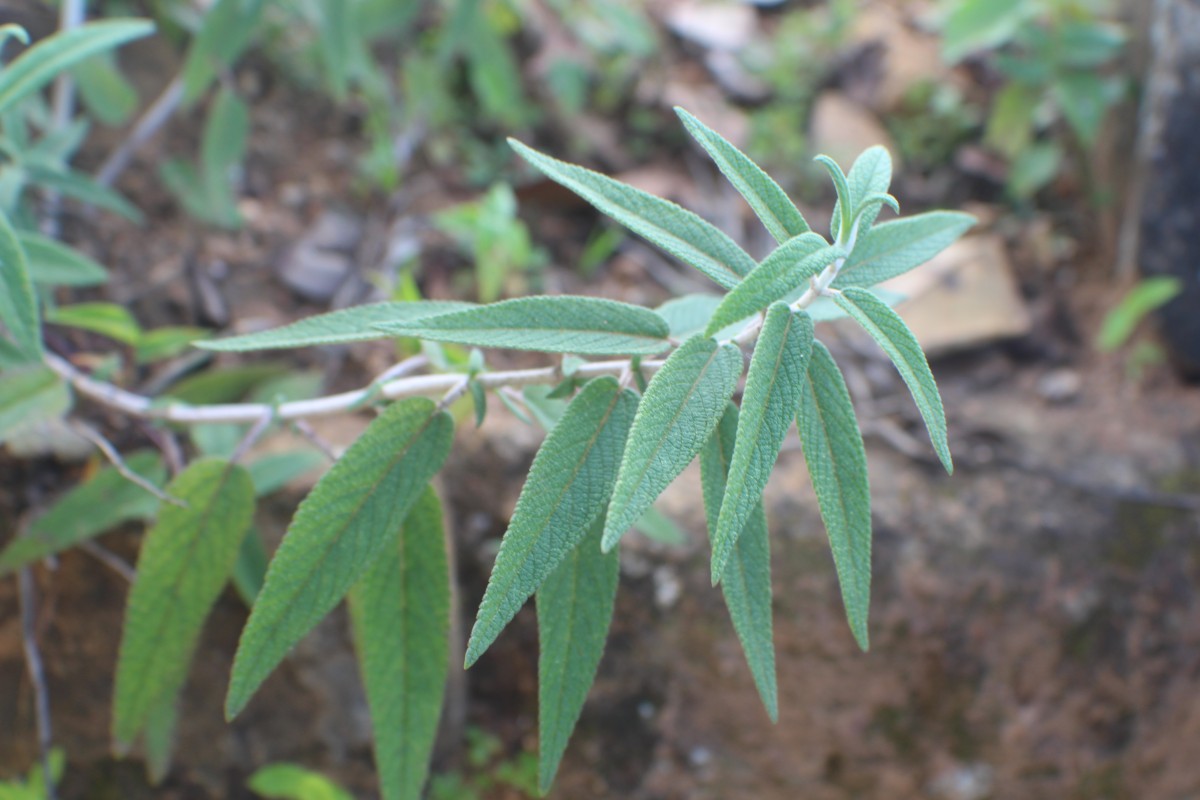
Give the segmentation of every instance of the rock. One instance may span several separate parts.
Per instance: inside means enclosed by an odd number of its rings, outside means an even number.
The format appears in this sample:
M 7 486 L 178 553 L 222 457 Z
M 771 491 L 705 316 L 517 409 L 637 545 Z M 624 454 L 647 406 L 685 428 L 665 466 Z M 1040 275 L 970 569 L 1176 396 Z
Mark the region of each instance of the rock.
M 354 217 L 335 211 L 324 211 L 310 230 L 284 256 L 277 267 L 280 279 L 288 288 L 305 299 L 313 302 L 326 303 L 332 298 L 350 275 L 355 265 L 354 254 L 363 233 L 363 223 Z
M 892 155 L 896 170 L 901 169 L 898 160 L 898 150 L 890 134 L 873 113 L 837 91 L 826 91 L 818 97 L 813 107 L 810 123 L 810 136 L 813 150 L 830 156 L 848 171 L 851 164 L 864 150 L 875 145 L 884 145 Z
M 1040 396 L 1049 402 L 1059 404 L 1065 404 L 1078 399 L 1083 387 L 1083 378 L 1077 371 L 1066 368 L 1051 370 L 1040 377 L 1036 384 L 1036 390 Z
M 880 59 L 869 92 L 872 109 L 881 113 L 895 110 L 914 87 L 926 82 L 950 80 L 950 72 L 941 59 L 937 38 L 914 30 L 898 10 L 887 6 L 873 5 L 857 15 L 849 38 L 858 45 L 881 48 Z
M 904 295 L 908 298 L 896 308 L 931 357 L 1027 334 L 1031 327 L 1030 315 L 1018 291 L 1003 243 L 997 235 L 986 234 L 964 238 L 952 245 L 925 265 L 884 284 L 884 288 Z
M 740 3 L 724 2 L 693 2 L 681 2 L 669 11 L 664 19 L 668 28 L 681 38 L 698 45 L 706 50 L 738 51 L 752 41 L 757 31 L 757 19 L 753 9 Z

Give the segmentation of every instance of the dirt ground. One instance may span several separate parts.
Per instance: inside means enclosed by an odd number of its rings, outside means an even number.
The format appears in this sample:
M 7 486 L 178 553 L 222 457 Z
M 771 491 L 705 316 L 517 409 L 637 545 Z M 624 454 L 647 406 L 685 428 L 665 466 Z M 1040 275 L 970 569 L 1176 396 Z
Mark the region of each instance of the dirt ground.
M 830 557 L 795 434 L 788 441 L 766 494 L 772 537 L 781 720 L 773 726 L 762 709 L 718 593 L 709 587 L 698 472 L 690 468 L 667 492 L 661 506 L 689 536 L 680 548 L 629 537 L 622 553 L 622 584 L 607 653 L 551 797 L 646 800 L 895 800 L 1190 800 L 1200 793 L 1200 491 L 1200 396 L 1162 364 L 1132 378 L 1120 356 L 1097 356 L 1089 344 L 1102 310 L 1117 294 L 1087 248 L 1047 269 L 1027 255 L 1025 224 L 993 226 L 1006 242 L 1032 323 L 1029 333 L 935 359 L 958 469 L 952 477 L 940 472 L 903 386 L 876 357 L 819 328 L 870 395 L 868 446 L 875 528 L 871 652 L 859 653 L 845 624 Z M 374 793 L 366 711 L 341 611 L 315 630 L 232 726 L 220 717 L 230 662 L 247 611 L 231 590 L 221 599 L 204 636 L 184 699 L 175 765 L 163 786 L 148 786 L 138 757 L 118 761 L 109 751 L 108 708 L 127 583 L 85 553 L 73 551 L 36 570 L 39 639 L 49 681 L 55 737 L 70 762 L 60 796 L 69 800 L 250 798 L 245 777 L 264 764 L 288 760 L 327 773 L 364 798 Z M 197 232 L 152 177 L 153 163 L 172 147 L 188 149 L 187 118 L 151 147 L 121 185 L 153 220 L 147 230 L 82 216 L 68 220 L 68 233 L 116 271 L 106 298 L 127 304 L 145 324 L 278 322 L 327 309 L 329 304 L 299 300 L 278 278 L 288 246 L 331 208 L 362 223 L 361 264 L 403 214 L 439 206 L 463 192 L 419 171 L 388 204 L 351 188 L 353 120 L 281 84 L 265 84 L 258 95 L 243 206 L 248 226 L 237 234 Z M 459 618 L 468 628 L 538 435 L 495 406 L 482 430 L 464 423 L 440 482 L 458 542 Z M 456 668 L 436 769 L 482 785 L 458 743 L 465 730 L 483 730 L 500 743 L 490 767 L 536 748 L 536 631 L 530 606 L 465 678 Z M 0 777 L 24 772 L 36 757 L 32 690 L 25 672 L 14 581 L 0 581 Z M 0 541 L 77 477 L 73 467 L 0 455 Z M 660 264 L 642 259 L 626 250 L 587 285 L 572 269 L 551 268 L 546 285 L 645 303 L 665 299 Z M 333 389 L 358 385 L 386 363 L 387 348 L 300 354 L 296 364 L 325 370 Z M 537 187 L 521 196 L 536 239 L 561 256 L 590 218 L 554 212 Z M 464 265 L 443 246 L 424 252 L 422 286 L 430 297 L 451 296 Z M 267 502 L 256 521 L 268 538 L 280 536 L 299 494 Z M 139 533 L 131 528 L 104 536 L 104 546 L 133 562 Z M 481 791 L 486 798 L 513 800 L 526 796 L 504 784 Z M 137 440 L 139 431 L 118 419 L 105 419 L 118 439 Z M 370 283 L 354 272 L 346 297 L 361 301 Z M 686 182 L 687 166 L 669 165 Z

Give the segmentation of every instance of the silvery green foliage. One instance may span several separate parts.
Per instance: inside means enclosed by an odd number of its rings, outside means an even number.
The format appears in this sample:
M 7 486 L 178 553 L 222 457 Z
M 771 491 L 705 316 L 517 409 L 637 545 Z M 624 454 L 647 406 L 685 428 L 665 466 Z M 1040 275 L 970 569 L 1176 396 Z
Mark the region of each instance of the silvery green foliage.
M 255 351 L 392 338 L 423 340 L 445 376 L 414 376 L 408 393 L 384 409 L 309 492 L 269 564 L 250 523 L 256 497 L 305 466 L 304 462 L 238 465 L 224 459 L 201 459 L 165 486 L 167 503 L 113 471 L 99 474 L 32 523 L 28 536 L 0 553 L 0 575 L 89 538 L 126 519 L 158 518 L 143 547 L 122 644 L 114 712 L 114 736 L 122 747 L 141 737 L 156 774 L 166 770 L 177 696 L 187 675 L 187 656 L 221 587 L 233 579 L 253 605 L 234 663 L 225 711 L 236 716 L 298 641 L 343 599 L 348 601 L 370 707 L 384 800 L 418 799 L 426 779 L 447 668 L 451 580 L 439 497 L 430 484 L 452 445 L 454 418 L 443 407 L 462 395 L 473 399 L 480 420 L 491 390 L 515 412 L 548 427 L 498 553 L 465 653 L 468 666 L 478 660 L 530 598 L 536 597 L 539 628 L 540 787 L 548 790 L 601 660 L 617 589 L 620 542 L 671 482 L 699 457 L 712 569 L 767 713 L 778 715 L 771 607 L 770 535 L 762 497 L 785 439 L 795 423 L 828 538 L 851 633 L 866 650 L 871 576 L 871 516 L 865 450 L 847 385 L 813 322 L 841 315 L 857 321 L 892 359 L 915 400 L 940 460 L 951 469 L 944 410 L 924 353 L 877 284 L 926 262 L 973 224 L 966 214 L 938 211 L 876 224 L 883 206 L 897 207 L 888 191 L 892 168 L 887 151 L 872 147 L 847 172 L 822 156 L 838 194 L 830 241 L 814 231 L 776 183 L 723 137 L 680 109 L 683 123 L 779 243 L 760 263 L 699 215 L 599 174 L 512 143 L 530 165 L 713 281 L 712 292 L 672 299 L 656 310 L 590 297 L 534 296 L 481 305 L 428 301 L 384 303 L 317 316 L 271 331 L 197 343 L 210 351 Z M 0 213 L 0 439 L 28 422 L 67 414 L 74 400 L 43 348 L 37 286 L 84 285 L 103 279 L 103 270 L 33 235 L 15 232 Z M 455 346 L 529 350 L 563 356 L 556 368 L 508 374 L 526 391 L 512 392 L 477 349 L 458 359 Z M 154 454 L 134 454 L 128 466 L 150 488 L 165 481 L 164 469 Z M 421 395 L 446 376 L 456 387 L 441 405 Z M 114 507 L 97 517 L 93 509 L 98 492 Z

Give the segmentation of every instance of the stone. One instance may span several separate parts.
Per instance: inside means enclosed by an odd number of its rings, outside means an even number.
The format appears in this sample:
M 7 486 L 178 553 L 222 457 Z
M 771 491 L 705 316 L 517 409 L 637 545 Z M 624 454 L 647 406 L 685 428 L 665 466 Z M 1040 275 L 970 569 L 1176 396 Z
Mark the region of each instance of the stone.
M 743 4 L 731 2 L 684 2 L 678 4 L 667 13 L 665 21 L 669 29 L 679 37 L 695 44 L 706 50 L 738 51 L 752 41 L 757 31 L 757 18 L 753 9 Z
M 278 273 L 281 281 L 296 294 L 311 302 L 328 303 L 350 276 L 355 266 L 354 254 L 363 235 L 364 227 L 361 220 L 337 211 L 324 211 L 307 234 L 285 253 L 278 265 Z
M 855 159 L 866 149 L 875 145 L 883 145 L 891 153 L 897 172 L 900 168 L 898 150 L 890 134 L 875 114 L 863 106 L 853 101 L 840 92 L 831 90 L 821 94 L 814 103 L 810 124 L 810 137 L 813 151 L 832 157 L 847 172 Z
M 994 234 L 982 234 L 961 239 L 921 267 L 885 283 L 882 288 L 907 296 L 896 308 L 931 358 L 997 341 L 1026 335 L 1031 329 L 1031 316 L 1019 293 L 1002 239 Z

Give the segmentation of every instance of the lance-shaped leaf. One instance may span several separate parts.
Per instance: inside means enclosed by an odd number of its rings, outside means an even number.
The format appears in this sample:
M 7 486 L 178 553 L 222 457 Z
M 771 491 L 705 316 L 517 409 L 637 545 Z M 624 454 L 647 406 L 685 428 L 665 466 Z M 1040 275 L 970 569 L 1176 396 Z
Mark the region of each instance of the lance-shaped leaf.
M 813 323 L 804 311 L 792 311 L 786 304 L 778 303 L 770 308 L 755 348 L 747 378 L 729 474 L 714 537 L 711 578 L 714 585 L 720 580 L 738 537 L 758 505 L 785 436 L 796 413 L 804 387 L 813 339 Z
M 0 213 L 0 326 L 7 328 L 10 336 L 23 353 L 33 356 L 40 356 L 42 348 L 38 308 L 29 273 L 25 254 L 15 232 L 4 214 Z
M 128 520 L 153 518 L 159 507 L 159 499 L 145 489 L 129 481 L 113 467 L 106 467 L 86 482 L 70 490 L 47 511 L 33 521 L 23 535 L 14 539 L 0 555 L 0 577 L 28 564 L 64 550 L 104 532 Z M 155 452 L 141 451 L 130 455 L 125 461 L 127 469 L 160 487 L 167 477 L 160 458 Z
M 733 624 L 761 699 L 772 721 L 778 721 L 778 705 L 773 632 L 769 537 L 764 507 L 760 495 L 728 558 L 721 584 L 722 592 Z M 710 542 L 715 540 L 719 512 L 726 495 L 726 480 L 734 449 L 739 414 L 736 406 L 729 404 L 716 430 L 702 449 L 700 457 L 704 505 Z
M 809 227 L 802 215 L 779 185 L 744 153 L 681 107 L 676 107 L 675 111 L 693 137 L 705 150 L 714 161 L 722 173 L 742 196 L 773 237 L 780 243 L 809 231 Z
M 614 378 L 598 378 L 588 383 L 571 402 L 561 420 L 555 426 L 536 455 L 502 543 L 466 650 L 466 666 L 472 665 L 566 555 L 575 548 L 608 503 L 637 406 L 637 396 L 631 390 L 621 390 Z
M 797 419 L 803 450 L 828 537 L 851 630 L 863 651 L 868 648 L 868 620 L 871 574 L 871 520 L 869 486 L 865 451 L 850 396 L 841 373 L 829 352 L 819 341 L 814 341 L 808 372 L 808 378 Z
M 619 576 L 619 561 L 617 552 L 603 553 L 599 546 L 604 520 L 598 520 L 585 539 L 568 554 L 538 590 L 536 599 L 539 640 L 539 787 L 542 794 L 548 791 L 593 682 L 602 656 L 612 617 Z
M 892 360 L 909 389 L 925 423 L 935 450 L 948 474 L 954 472 L 949 448 L 945 414 L 937 386 L 921 346 L 903 320 L 884 302 L 865 289 L 850 287 L 836 297 L 837 304 L 867 331 Z
M 831 158 L 825 155 L 817 155 L 814 160 L 824 166 L 834 184 L 837 197 L 833 217 L 831 221 L 831 230 L 836 240 L 844 243 L 849 236 L 852 227 L 854 206 L 852 194 L 846 176 L 839 165 Z
M 607 514 L 602 546 L 606 552 L 613 548 L 627 529 L 641 516 L 674 478 L 678 476 L 698 453 L 718 423 L 742 373 L 743 359 L 740 349 L 732 344 L 720 345 L 710 338 L 693 337 L 673 352 L 649 383 L 632 425 Z
M 549 157 L 510 138 L 509 143 L 517 153 L 548 177 L 574 192 L 605 214 L 682 261 L 695 267 L 724 288 L 731 288 L 755 267 L 755 261 L 727 235 L 695 214 L 672 203 L 590 170 Z
M 108 281 L 108 274 L 103 266 L 76 250 L 48 237 L 28 231 L 19 231 L 16 235 L 26 256 L 30 279 L 36 284 L 83 287 L 102 284 Z
M 869 287 L 905 273 L 929 260 L 947 247 L 965 233 L 976 221 L 971 215 L 959 212 L 935 211 L 886 222 L 871 228 L 857 243 L 833 284 L 834 289 L 854 286 Z
M 414 302 L 389 302 L 363 305 L 309 317 L 275 329 L 221 339 L 195 342 L 195 346 L 208 350 L 225 351 L 245 351 L 294 348 L 388 338 L 387 334 L 377 328 L 380 323 L 406 322 L 472 307 L 470 303 L 447 301 L 418 301 Z
M 42 40 L 6 66 L 0 73 L 0 112 L 6 111 L 18 101 L 48 84 L 69 67 L 91 56 L 154 32 L 154 25 L 147 20 L 113 19 L 88 24 L 58 33 Z
M 151 784 L 156 786 L 164 780 L 169 772 L 171 756 L 175 741 L 178 719 L 178 697 L 168 697 L 158 704 L 147 714 L 143 738 L 143 743 L 147 765 L 147 776 Z
M 870 201 L 871 196 L 886 196 L 892 177 L 892 160 L 886 148 L 876 145 L 865 150 L 855 161 L 846 179 L 850 194 L 852 219 L 856 218 L 860 236 L 871 227 L 881 210 L 880 200 Z M 834 210 L 834 220 L 840 219 L 840 203 Z
M 839 248 L 831 246 L 818 234 L 808 233 L 790 240 L 777 248 L 748 276 L 737 287 L 727 294 L 710 319 L 706 332 L 710 336 L 731 324 L 761 311 L 776 301 L 784 298 L 835 261 L 843 253 Z
M 449 452 L 453 431 L 452 419 L 426 398 L 414 398 L 391 405 L 374 421 L 317 484 L 300 505 L 268 569 L 266 579 L 243 632 L 235 658 L 225 714 L 231 718 L 243 708 L 255 690 L 300 639 L 326 615 L 370 567 L 395 534 L 403 520 Z
M 545 295 L 518 298 L 412 321 L 381 323 L 376 326 L 388 334 L 476 346 L 586 355 L 652 355 L 667 349 L 668 324 L 654 312 L 642 307 L 594 297 Z
M 113 720 L 113 735 L 119 746 L 126 747 L 145 726 L 151 714 L 160 714 L 164 703 L 171 703 L 185 682 L 191 656 L 208 613 L 226 583 L 254 510 L 253 484 L 244 469 L 219 459 L 202 459 L 194 463 L 167 485 L 166 491 L 187 505 L 165 504 L 156 523 L 144 539 L 137 564 L 137 576 L 129 596 L 115 680 Z
M 355 643 L 371 716 L 376 766 L 379 774 L 380 792 L 384 800 L 419 800 L 426 779 L 443 700 L 449 662 L 450 577 L 440 501 L 431 487 L 425 488 L 392 540 L 348 596 Z

